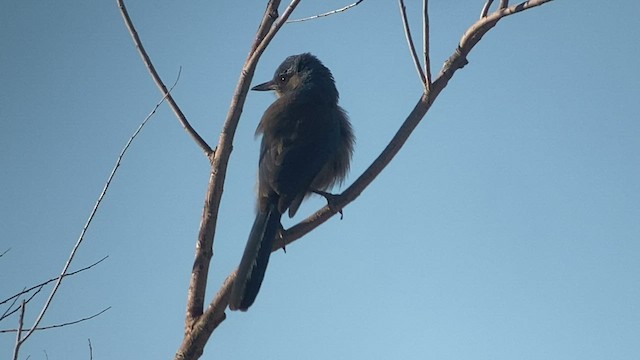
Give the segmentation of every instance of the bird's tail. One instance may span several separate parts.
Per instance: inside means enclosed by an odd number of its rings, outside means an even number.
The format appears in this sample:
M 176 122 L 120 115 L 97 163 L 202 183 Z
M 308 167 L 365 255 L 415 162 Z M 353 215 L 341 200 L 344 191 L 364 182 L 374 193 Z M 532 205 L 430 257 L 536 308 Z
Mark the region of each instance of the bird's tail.
M 269 204 L 266 211 L 261 211 L 257 214 L 246 245 L 242 259 L 238 268 L 237 275 L 232 288 L 230 297 L 229 306 L 231 310 L 238 310 L 245 311 L 252 305 L 256 298 L 263 280 L 273 246 L 274 241 L 280 225 L 281 215 L 277 208 L 276 204 Z

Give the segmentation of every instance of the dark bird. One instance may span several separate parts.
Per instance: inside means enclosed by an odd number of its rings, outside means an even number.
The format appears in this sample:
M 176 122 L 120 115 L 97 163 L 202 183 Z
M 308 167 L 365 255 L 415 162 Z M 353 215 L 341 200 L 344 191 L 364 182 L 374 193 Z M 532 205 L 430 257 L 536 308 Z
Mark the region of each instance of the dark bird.
M 331 72 L 313 54 L 306 53 L 287 57 L 276 71 L 272 80 L 256 86 L 252 90 L 263 91 L 274 90 L 278 97 L 266 110 L 256 130 L 256 134 L 262 134 L 262 139 L 259 160 L 257 212 L 230 296 L 230 309 L 245 311 L 253 304 L 263 280 L 275 239 L 281 226 L 281 217 L 288 209 L 289 217 L 294 216 L 304 198 L 314 192 L 322 192 L 343 181 L 349 169 L 354 143 L 353 131 L 345 111 L 338 105 L 339 95 Z

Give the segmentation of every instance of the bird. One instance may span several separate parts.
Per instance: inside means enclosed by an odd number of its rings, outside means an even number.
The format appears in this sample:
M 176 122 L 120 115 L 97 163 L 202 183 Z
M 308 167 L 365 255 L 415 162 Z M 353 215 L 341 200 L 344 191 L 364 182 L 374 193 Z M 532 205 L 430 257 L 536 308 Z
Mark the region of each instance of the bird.
M 245 311 L 254 303 L 264 278 L 270 255 L 280 229 L 282 215 L 288 211 L 289 217 L 293 217 L 304 199 L 312 193 L 327 195 L 326 190 L 343 182 L 349 170 L 355 142 L 353 129 L 345 110 L 338 105 L 339 95 L 332 73 L 317 57 L 309 53 L 288 56 L 276 70 L 271 80 L 253 87 L 254 91 L 275 91 L 277 98 L 265 111 L 257 127 L 256 136 L 262 135 L 258 167 L 257 205 L 256 215 L 232 288 L 229 300 L 229 309 Z

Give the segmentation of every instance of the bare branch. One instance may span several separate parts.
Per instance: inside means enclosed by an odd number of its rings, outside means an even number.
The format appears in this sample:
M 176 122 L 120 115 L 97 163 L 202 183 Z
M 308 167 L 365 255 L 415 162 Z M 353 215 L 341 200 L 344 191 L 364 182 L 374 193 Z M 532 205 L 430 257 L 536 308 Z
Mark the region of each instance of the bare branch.
M 91 342 L 90 338 L 88 338 L 88 342 L 89 350 L 90 360 L 94 359 L 93 358 L 93 351 Z
M 21 339 L 21 335 L 23 331 L 23 329 L 25 310 L 26 304 L 24 300 L 23 301 L 20 308 L 20 312 L 16 337 L 16 342 L 14 347 L 13 360 L 18 360 L 19 351 L 21 346 L 23 342 L 23 339 Z
M 234 93 L 228 114 L 220 136 L 216 152 L 211 157 L 211 170 L 196 247 L 194 263 L 188 292 L 185 338 L 189 337 L 190 328 L 197 319 L 203 312 L 210 261 L 213 254 L 213 244 L 220 201 L 222 194 L 228 161 L 232 148 L 232 142 L 257 62 L 264 49 L 260 50 L 278 16 L 279 0 L 271 0 L 268 4 L 247 59 L 244 65 Z
M 493 0 L 487 0 L 481 12 L 480 19 L 481 19 L 487 16 L 491 6 L 493 2 Z M 500 4 L 499 5 L 498 10 L 501 10 L 507 8 L 508 6 L 509 1 L 507 0 L 500 0 Z
M 58 277 L 48 280 L 32 287 L 24 290 L 0 302 L 0 306 L 1 305 L 9 301 L 18 297 L 23 294 L 27 293 L 37 288 L 41 288 L 38 291 L 44 286 L 58 279 Z M 75 271 L 64 274 L 65 277 L 71 276 L 84 271 L 88 270 L 97 265 L 108 258 L 108 256 L 106 256 L 101 259 L 88 266 L 82 268 Z M 0 316 L 0 321 L 2 318 Z
M 343 12 L 356 6 L 365 0 L 359 0 L 354 3 L 348 5 L 344 7 L 327 12 L 320 14 L 303 18 L 291 20 L 289 20 L 285 23 L 293 23 L 306 21 L 315 19 L 331 15 L 338 13 Z
M 471 50 L 489 30 L 495 26 L 499 20 L 507 16 L 550 2 L 551 0 L 529 0 L 510 7 L 498 10 L 480 19 L 465 32 L 458 46 L 457 52 L 453 54 L 445 64 L 445 66 L 441 72 L 446 68 L 453 68 L 447 65 L 452 63 L 454 61 L 460 61 L 463 67 L 466 63 L 466 56 Z
M 284 24 L 288 21 L 287 20 L 300 2 L 300 0 L 292 0 L 283 13 L 279 20 L 275 22 L 259 44 L 251 54 L 245 65 L 251 65 L 255 66 L 260 57 L 273 38 Z M 248 91 L 248 84 L 247 86 L 247 93 Z M 246 91 L 245 96 L 246 98 Z
M 8 316 L 16 312 L 19 308 L 17 308 L 12 311 L 11 310 L 15 304 L 19 299 L 19 295 L 25 292 L 23 287 L 23 292 L 19 293 L 19 294 L 7 299 L 5 302 L 10 300 L 13 299 L 12 303 L 10 304 L 0 318 L 0 322 L 1 321 Z
M 90 214 L 88 219 L 83 228 L 80 235 L 73 248 L 53 288 L 34 324 L 24 337 L 22 341 L 26 341 L 38 327 L 43 318 L 66 274 L 70 265 L 74 258 L 76 253 L 79 248 L 90 225 L 120 165 L 121 161 L 129 147 L 135 138 L 140 132 L 144 126 L 155 113 L 157 109 L 165 100 L 179 79 L 180 72 L 179 72 L 175 82 L 171 88 L 156 105 L 152 111 L 143 121 L 127 142 L 118 157 L 110 175 Z
M 185 336 L 179 352 L 176 355 L 175 359 L 198 359 L 201 355 L 205 344 L 212 333 L 226 318 L 225 311 L 228 305 L 230 291 L 236 276 L 236 269 L 225 279 L 221 287 L 206 311 L 197 320 L 192 326 L 190 336 Z
M 493 0 L 487 0 L 481 11 L 480 17 L 481 19 L 487 16 L 489 9 L 493 2 Z
M 426 86 L 427 80 L 425 75 L 422 69 L 415 47 L 411 33 L 406 12 L 406 8 L 403 0 L 398 0 L 404 29 L 410 52 L 417 70 L 419 76 L 423 86 Z
M 258 34 L 243 68 L 232 101 L 231 106 L 220 137 L 216 153 L 212 161 L 212 171 L 207 192 L 199 236 L 196 248 L 196 260 L 194 264 L 189 292 L 187 322 L 191 323 L 202 314 L 204 305 L 204 296 L 209 265 L 212 253 L 213 240 L 215 233 L 216 221 L 225 178 L 227 165 L 232 147 L 233 138 L 257 63 L 260 57 L 277 32 L 286 21 L 297 5 L 299 0 L 292 1 L 277 22 L 278 13 L 277 9 L 280 1 L 272 0 L 268 5 L 261 24 L 258 30 Z
M 3 256 L 11 250 L 11 248 L 7 248 L 6 250 L 1 253 L 0 252 L 0 257 L 1 257 Z
M 192 127 L 173 98 L 157 72 L 144 48 L 125 6 L 124 0 L 117 0 L 118 5 L 123 18 L 137 49 L 152 77 L 156 84 L 174 112 L 182 126 L 204 152 L 207 157 L 209 157 L 213 151 L 203 138 Z
M 14 300 L 10 306 L 6 309 L 2 316 L 0 316 L 0 321 L 1 321 L 15 313 L 19 310 L 20 310 L 20 307 L 11 310 L 16 301 L 19 299 L 19 295 L 18 297 L 14 298 Z M 27 305 L 43 288 L 43 286 L 40 286 L 36 291 L 31 294 L 29 298 L 26 299 L 25 302 Z
M 82 322 L 87 321 L 96 317 L 111 309 L 110 306 L 97 313 L 88 317 L 69 322 L 58 324 L 30 329 L 23 329 L 23 331 L 28 331 L 32 332 L 35 331 L 46 330 L 56 328 L 72 325 Z M 17 329 L 5 329 L 0 331 L 0 333 L 10 333 L 18 331 Z M 26 336 L 22 341 L 23 344 L 26 339 Z
M 298 4 L 300 0 L 293 0 L 278 20 L 278 7 L 281 0 L 270 0 L 268 4 L 254 42 L 244 65 L 233 96 L 227 117 L 220 135 L 216 152 L 210 157 L 211 163 L 211 171 L 200 228 L 196 245 L 196 253 L 188 293 L 185 326 L 185 336 L 181 345 L 176 354 L 174 359 L 195 359 L 201 357 L 205 345 L 212 332 L 225 317 L 224 311 L 226 307 L 227 299 L 221 309 L 209 307 L 203 315 L 207 280 L 213 249 L 218 213 L 225 180 L 228 163 L 232 148 L 233 140 L 255 69 L 262 54 L 275 35 L 287 20 Z M 207 322 L 211 317 L 216 317 L 216 322 Z
M 431 90 L 432 78 L 431 74 L 430 53 L 430 28 L 428 10 L 428 0 L 423 0 L 423 53 L 425 68 L 426 78 L 425 87 L 425 91 L 428 92 Z

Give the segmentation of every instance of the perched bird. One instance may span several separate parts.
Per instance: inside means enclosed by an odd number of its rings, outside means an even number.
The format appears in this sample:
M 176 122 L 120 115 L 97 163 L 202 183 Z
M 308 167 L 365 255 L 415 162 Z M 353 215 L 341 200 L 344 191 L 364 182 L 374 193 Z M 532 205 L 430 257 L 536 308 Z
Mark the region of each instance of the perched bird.
M 304 198 L 314 192 L 321 192 L 344 180 L 349 169 L 354 143 L 353 131 L 345 111 L 338 105 L 339 95 L 331 72 L 313 54 L 305 53 L 287 57 L 276 71 L 272 80 L 256 86 L 252 90 L 263 91 L 274 90 L 278 97 L 266 110 L 256 130 L 256 134 L 262 134 L 262 139 L 259 160 L 257 212 L 230 296 L 230 309 L 245 311 L 253 304 L 263 280 L 275 239 L 281 226 L 280 219 L 287 209 L 290 217 L 294 216 Z

